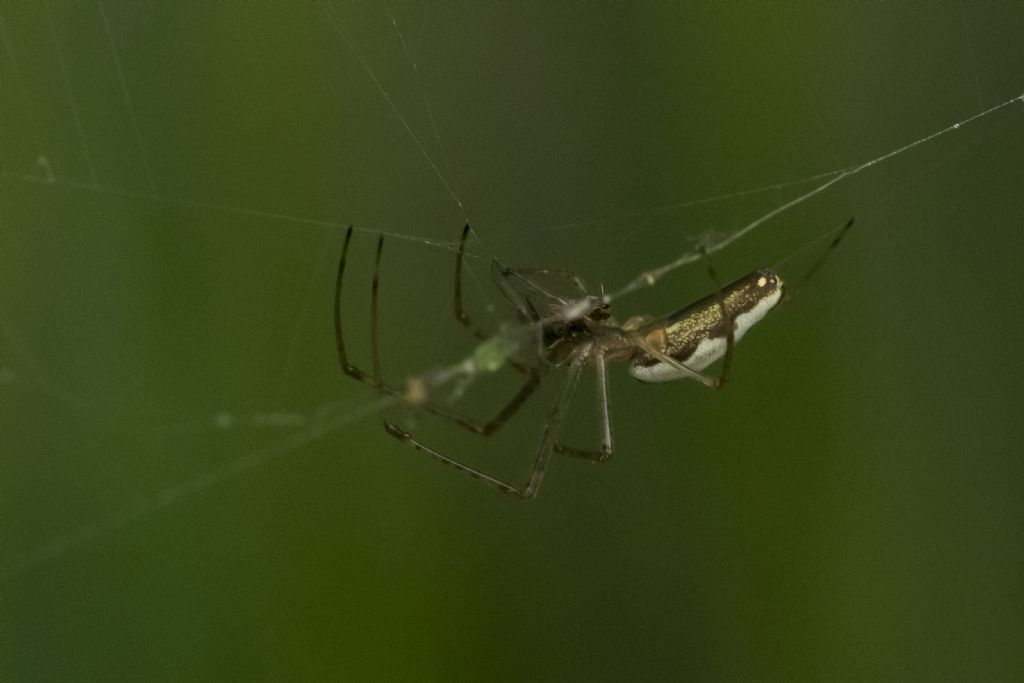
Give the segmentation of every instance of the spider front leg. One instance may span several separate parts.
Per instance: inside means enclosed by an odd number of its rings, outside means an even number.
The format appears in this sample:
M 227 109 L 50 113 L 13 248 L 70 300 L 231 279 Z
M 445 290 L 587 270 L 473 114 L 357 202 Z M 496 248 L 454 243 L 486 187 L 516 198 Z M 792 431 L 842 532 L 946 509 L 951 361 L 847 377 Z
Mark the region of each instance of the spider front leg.
M 540 371 L 533 367 L 525 367 L 526 380 L 505 405 L 501 407 L 495 415 L 482 424 L 444 406 L 429 401 L 429 392 L 433 388 L 411 380 L 405 387 L 395 387 L 384 382 L 380 365 L 379 340 L 380 265 L 383 248 L 383 235 L 378 239 L 371 295 L 371 340 L 373 372 L 369 373 L 350 363 L 344 338 L 342 298 L 343 282 L 354 227 L 350 226 L 347 230 L 339 262 L 336 284 L 334 308 L 334 318 L 337 350 L 340 363 L 345 374 L 365 384 L 375 387 L 381 394 L 404 400 L 429 413 L 450 421 L 462 428 L 475 433 L 486 436 L 495 432 L 514 414 L 536 389 L 541 379 Z M 428 395 L 422 396 L 424 388 Z
M 472 477 L 496 486 L 507 494 L 524 499 L 535 497 L 543 479 L 552 452 L 559 437 L 564 416 L 579 378 L 580 369 L 579 365 L 572 365 L 563 390 L 550 412 L 548 421 L 527 484 L 521 488 L 485 473 L 481 470 L 458 461 L 423 443 L 394 423 L 385 408 L 383 412 L 384 425 L 388 434 L 421 452 Z M 534 391 L 539 383 L 539 374 L 535 368 L 530 367 L 527 381 L 520 390 L 493 419 L 481 427 L 463 418 L 428 403 L 417 404 L 435 414 L 446 416 L 467 429 L 486 435 L 492 433 L 510 417 Z M 379 347 L 380 264 L 383 245 L 383 235 L 378 242 L 371 293 L 371 328 L 374 377 L 375 383 L 382 395 L 389 393 L 382 377 Z M 610 440 L 610 427 L 606 430 Z
M 371 291 L 371 325 L 372 373 L 368 373 L 349 362 L 344 336 L 342 297 L 344 276 L 354 228 L 350 226 L 346 233 L 338 267 L 334 306 L 334 318 L 337 350 L 340 363 L 345 374 L 361 382 L 375 387 L 381 395 L 403 400 L 426 412 L 445 419 L 469 431 L 486 436 L 495 432 L 511 417 L 532 394 L 540 383 L 541 375 L 537 367 L 526 367 L 527 379 L 514 396 L 488 421 L 479 423 L 429 400 L 429 391 L 434 388 L 429 382 L 411 381 L 404 389 L 392 386 L 384 382 L 379 346 L 380 326 L 379 320 L 381 277 L 380 267 L 383 249 L 383 236 L 378 238 Z M 458 461 L 423 443 L 394 423 L 385 409 L 383 416 L 385 428 L 388 434 L 427 455 L 468 475 L 496 486 L 508 494 L 524 498 L 533 497 L 541 479 L 551 447 L 547 441 L 543 442 L 536 458 L 541 467 L 535 466 L 528 485 L 518 487 Z M 485 341 L 478 349 L 478 353 L 489 342 Z M 415 391 L 410 388 L 414 385 L 419 385 Z
M 454 314 L 458 322 L 469 331 L 471 335 L 480 341 L 485 343 L 490 337 L 482 329 L 477 326 L 465 309 L 463 298 L 463 273 L 466 247 L 468 237 L 471 232 L 471 227 L 468 223 L 464 226 L 460 239 L 459 248 L 456 255 L 456 262 L 454 278 L 454 289 L 453 302 Z M 516 309 L 521 321 L 525 323 L 529 320 L 519 302 L 510 296 L 504 287 L 499 287 L 503 294 Z M 512 368 L 521 374 L 528 374 L 530 370 L 528 366 L 514 359 L 509 358 L 506 363 Z

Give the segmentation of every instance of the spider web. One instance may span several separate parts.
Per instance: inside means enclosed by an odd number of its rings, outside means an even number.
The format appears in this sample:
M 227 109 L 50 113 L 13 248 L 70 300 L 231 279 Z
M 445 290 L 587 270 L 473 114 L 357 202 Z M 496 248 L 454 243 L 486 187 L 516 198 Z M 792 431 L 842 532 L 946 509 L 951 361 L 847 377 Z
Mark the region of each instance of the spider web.
M 858 231 L 832 278 L 854 277 L 865 259 L 898 270 L 893 240 L 906 233 L 912 246 L 964 238 L 964 225 L 890 225 L 894 207 L 928 205 L 947 184 L 970 197 L 978 164 L 1016 164 L 1023 125 L 1020 79 L 1003 69 L 1019 46 L 987 38 L 992 16 L 969 16 L 954 5 L 928 19 L 911 44 L 853 42 L 890 21 L 911 21 L 897 9 L 758 9 L 686 17 L 621 14 L 583 16 L 583 8 L 435 7 L 416 5 L 128 5 L 43 3 L 4 7 L 5 308 L 2 315 L 7 479 L 4 576 L 20 577 L 164 524 L 161 515 L 239 517 L 297 491 L 314 499 L 329 495 L 324 479 L 380 477 L 343 495 L 401 497 L 415 476 L 396 482 L 404 466 L 372 418 L 386 402 L 340 377 L 328 322 L 333 271 L 344 226 L 356 225 L 362 262 L 353 264 L 355 330 L 366 330 L 371 246 L 377 234 L 386 234 L 384 356 L 396 360 L 393 379 L 456 362 L 474 349 L 468 337 L 452 352 L 449 269 L 460 228 L 468 220 L 476 230 L 469 287 L 480 322 L 495 327 L 508 317 L 486 274 L 491 255 L 516 265 L 573 269 L 628 311 L 672 310 L 708 289 L 704 268 L 689 268 L 698 242 L 711 243 L 718 271 L 735 274 L 797 254 L 811 259 L 834 229 L 857 214 Z M 753 23 L 780 41 L 769 62 L 744 59 L 719 32 Z M 651 274 L 675 277 L 671 286 L 646 287 Z M 354 342 L 368 367 L 368 339 Z M 832 22 L 816 35 L 815 21 Z

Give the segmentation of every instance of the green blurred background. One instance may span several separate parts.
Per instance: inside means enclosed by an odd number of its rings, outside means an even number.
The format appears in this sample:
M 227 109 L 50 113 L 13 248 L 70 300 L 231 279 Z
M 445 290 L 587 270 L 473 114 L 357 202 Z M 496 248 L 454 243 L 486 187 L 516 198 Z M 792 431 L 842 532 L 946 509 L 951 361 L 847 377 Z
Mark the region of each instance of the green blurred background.
M 368 389 L 340 375 L 330 319 L 334 269 L 346 224 L 357 225 L 346 310 L 353 354 L 368 367 L 369 282 L 374 231 L 393 233 L 384 252 L 382 351 L 391 381 L 460 359 L 474 347 L 450 316 L 452 244 L 467 217 L 476 229 L 468 302 L 484 326 L 509 318 L 486 270 L 491 254 L 514 266 L 569 268 L 610 289 L 690 248 L 702 234 L 730 232 L 821 182 L 789 183 L 873 159 L 1023 93 L 1024 9 L 1017 3 L 579 5 L 220 3 L 27 3 L 3 1 L 2 469 L 2 666 L 8 680 L 728 680 L 1009 680 L 1024 677 L 1024 467 L 1021 463 L 1024 105 L 1020 102 L 849 178 L 769 223 L 714 259 L 724 280 L 770 263 L 796 279 L 826 247 L 820 236 L 856 215 L 856 228 L 815 279 L 742 342 L 727 391 L 712 394 L 695 383 L 641 386 L 616 367 L 610 380 L 618 453 L 606 466 L 556 459 L 538 500 L 520 504 L 431 462 L 383 433 Z M 559 374 L 544 393 L 491 440 L 410 414 L 402 417 L 434 446 L 517 480 L 525 477 Z M 711 289 L 699 265 L 616 303 L 617 316 L 673 311 Z M 597 443 L 593 386 L 584 384 L 566 429 L 573 443 Z M 501 375 L 474 385 L 464 408 L 481 412 L 507 394 L 514 379 Z

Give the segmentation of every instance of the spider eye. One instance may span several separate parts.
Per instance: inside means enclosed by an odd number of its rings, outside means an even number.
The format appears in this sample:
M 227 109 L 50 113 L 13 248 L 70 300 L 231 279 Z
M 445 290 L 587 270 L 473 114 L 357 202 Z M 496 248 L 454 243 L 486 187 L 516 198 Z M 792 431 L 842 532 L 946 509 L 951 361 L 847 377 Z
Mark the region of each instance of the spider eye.
M 593 307 L 587 316 L 592 320 L 600 321 L 608 319 L 610 316 L 610 304 L 606 303 L 596 298 L 592 300 Z
M 758 278 L 756 284 L 759 289 L 769 289 L 771 290 L 783 288 L 783 281 L 774 270 L 768 269 L 764 269 L 759 271 L 758 272 Z

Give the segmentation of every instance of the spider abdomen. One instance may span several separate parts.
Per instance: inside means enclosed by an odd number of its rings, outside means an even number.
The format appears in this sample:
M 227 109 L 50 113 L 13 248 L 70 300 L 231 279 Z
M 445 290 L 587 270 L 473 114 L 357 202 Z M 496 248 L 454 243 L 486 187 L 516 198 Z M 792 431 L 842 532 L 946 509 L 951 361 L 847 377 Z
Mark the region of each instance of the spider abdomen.
M 633 359 L 630 366 L 630 373 L 638 380 L 651 383 L 666 382 L 686 377 L 697 378 L 696 374 L 724 356 L 727 352 L 730 324 L 733 331 L 733 343 L 738 342 L 752 326 L 761 320 L 782 299 L 783 285 L 781 278 L 772 269 L 757 270 L 717 292 L 666 318 L 649 323 L 641 332 L 650 348 L 656 350 L 663 358 L 645 351 Z M 676 364 L 666 362 L 665 357 L 672 359 Z

